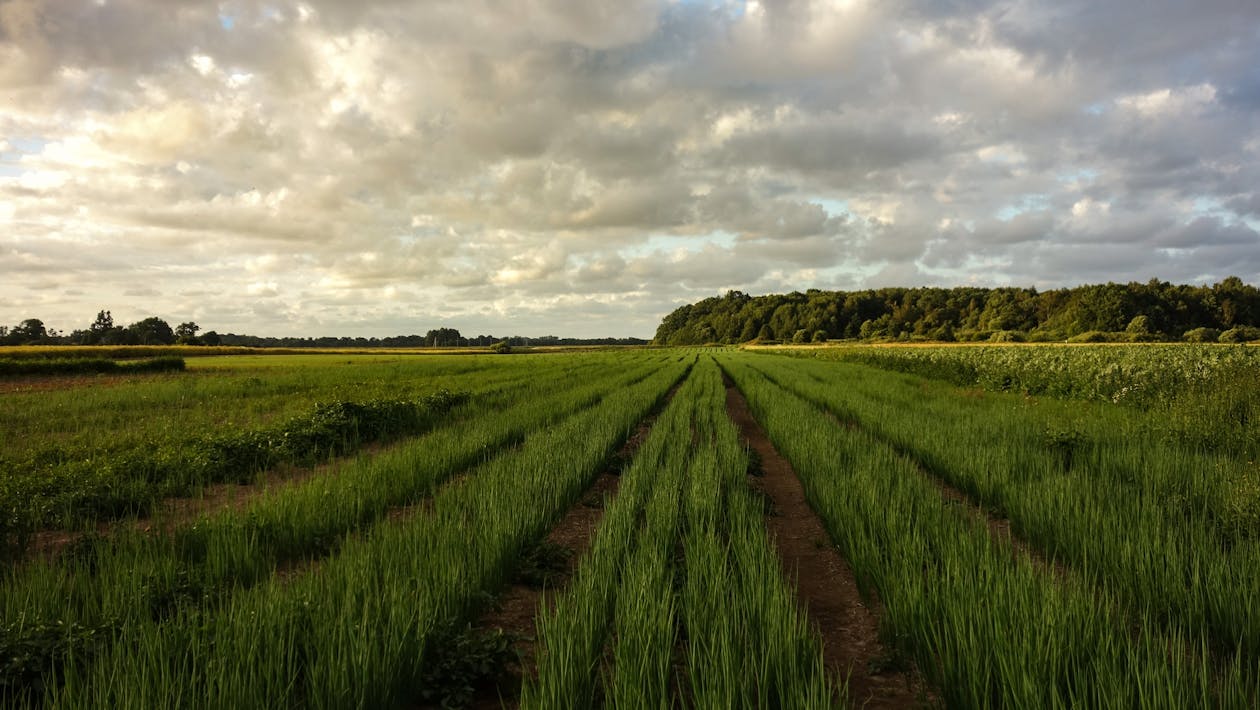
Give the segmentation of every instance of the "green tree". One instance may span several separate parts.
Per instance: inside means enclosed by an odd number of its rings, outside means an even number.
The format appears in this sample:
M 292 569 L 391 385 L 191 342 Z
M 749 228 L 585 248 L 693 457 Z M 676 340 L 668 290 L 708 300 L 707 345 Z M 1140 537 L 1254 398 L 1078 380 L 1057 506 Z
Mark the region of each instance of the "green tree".
M 167 322 L 157 317 L 150 317 L 127 326 L 127 331 L 135 340 L 137 344 L 146 345 L 169 345 L 175 343 L 175 334 Z
M 43 321 L 37 318 L 28 318 L 10 330 L 9 339 L 19 344 L 24 344 L 38 341 L 46 337 L 48 333 Z

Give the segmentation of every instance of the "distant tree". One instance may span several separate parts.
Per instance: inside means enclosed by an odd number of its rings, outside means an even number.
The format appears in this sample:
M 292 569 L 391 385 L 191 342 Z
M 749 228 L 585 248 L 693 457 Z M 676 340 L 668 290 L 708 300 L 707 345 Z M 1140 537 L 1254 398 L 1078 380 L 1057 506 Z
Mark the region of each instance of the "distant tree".
M 448 347 L 462 345 L 466 343 L 457 329 L 449 328 L 439 328 L 431 330 L 426 334 L 424 343 L 426 347 Z
M 192 321 L 179 324 L 174 331 L 177 344 L 186 345 L 201 345 L 202 341 L 195 336 L 201 327 Z
M 765 342 L 774 340 L 774 336 L 770 328 L 769 324 L 763 324 L 760 328 L 757 334 L 757 340 Z
M 820 330 L 815 331 L 811 342 L 818 343 L 825 343 L 827 340 L 827 335 L 826 331 L 820 329 Z
M 208 331 L 202 335 L 200 339 L 203 344 L 209 346 L 217 346 L 221 344 L 221 337 L 217 332 L 212 330 L 213 331 Z
M 157 317 L 150 317 L 128 326 L 127 331 L 133 337 L 137 344 L 144 345 L 169 345 L 175 343 L 175 334 L 167 322 Z
M 807 342 L 809 336 L 806 328 L 796 329 L 791 340 L 795 344 L 802 344 Z
M 9 333 L 9 340 L 16 344 L 25 344 L 39 341 L 47 336 L 47 330 L 42 320 L 35 318 L 29 318 L 24 320 L 18 325 L 12 328 Z

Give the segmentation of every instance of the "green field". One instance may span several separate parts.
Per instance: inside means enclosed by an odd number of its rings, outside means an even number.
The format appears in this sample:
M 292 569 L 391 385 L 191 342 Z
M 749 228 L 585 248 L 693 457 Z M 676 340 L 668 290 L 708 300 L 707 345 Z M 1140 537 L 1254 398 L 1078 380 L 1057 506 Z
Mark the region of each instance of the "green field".
M 510 354 L 329 353 L 188 357 L 183 370 L 14 374 L 0 380 L 0 522 L 6 571 L 0 581 L 0 706 L 75 708 L 687 707 L 1252 708 L 1260 702 L 1260 361 L 1249 346 L 1072 346 L 968 347 L 695 348 Z M 819 525 L 816 537 L 788 539 L 805 521 Z M 793 506 L 784 486 L 799 488 L 807 505 Z

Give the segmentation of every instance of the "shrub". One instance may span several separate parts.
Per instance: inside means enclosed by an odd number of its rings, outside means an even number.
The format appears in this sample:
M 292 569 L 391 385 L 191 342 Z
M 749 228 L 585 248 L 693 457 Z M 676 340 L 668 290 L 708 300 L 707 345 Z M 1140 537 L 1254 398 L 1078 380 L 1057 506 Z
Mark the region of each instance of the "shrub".
M 1024 332 L 1015 330 L 1001 330 L 993 333 L 989 338 L 989 342 L 998 343 L 1021 343 L 1027 341 L 1027 336 Z
M 1214 328 L 1205 327 L 1201 327 L 1186 331 L 1183 335 L 1183 340 L 1187 342 L 1201 343 L 1216 342 L 1221 335 L 1220 331 Z
M 1107 332 L 1096 331 L 1087 331 L 1068 338 L 1067 342 L 1072 343 L 1095 343 L 1112 342 L 1112 337 Z
M 1248 326 L 1237 326 L 1221 333 L 1218 338 L 1219 342 L 1226 343 L 1241 343 L 1260 340 L 1260 328 Z

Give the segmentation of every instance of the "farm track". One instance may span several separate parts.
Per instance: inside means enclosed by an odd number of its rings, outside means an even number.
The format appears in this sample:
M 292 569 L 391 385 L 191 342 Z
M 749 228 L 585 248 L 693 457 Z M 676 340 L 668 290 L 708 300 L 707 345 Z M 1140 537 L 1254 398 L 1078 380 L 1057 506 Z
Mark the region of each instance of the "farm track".
M 537 640 L 534 634 L 536 617 L 546 599 L 555 600 L 564 590 L 588 550 L 608 504 L 616 497 L 619 488 L 621 471 L 646 439 L 656 420 L 686 380 L 685 376 L 672 386 L 666 395 L 621 446 L 608 466 L 582 494 L 544 538 L 544 544 L 553 545 L 568 551 L 568 567 L 559 584 L 545 590 L 514 581 L 500 592 L 489 610 L 473 623 L 473 627 L 480 632 L 502 631 L 513 638 L 521 662 L 509 670 L 509 676 L 497 685 L 480 689 L 469 706 L 475 710 L 518 707 L 521 685 L 525 676 L 535 672 L 534 661 L 537 651 Z M 417 705 L 418 709 L 437 707 L 432 705 Z
M 763 475 L 749 484 L 769 499 L 774 508 L 766 514 L 765 524 L 788 578 L 792 579 L 801 604 L 822 639 L 824 659 L 828 667 L 839 678 L 848 677 L 848 694 L 854 706 L 873 709 L 921 707 L 930 703 L 931 692 L 918 671 L 880 672 L 880 666 L 891 655 L 879 639 L 879 600 L 864 601 L 851 568 L 830 541 L 826 529 L 805 498 L 803 487 L 790 463 L 781 456 L 751 412 L 745 397 L 724 372 L 727 411 L 751 449 L 759 455 Z

